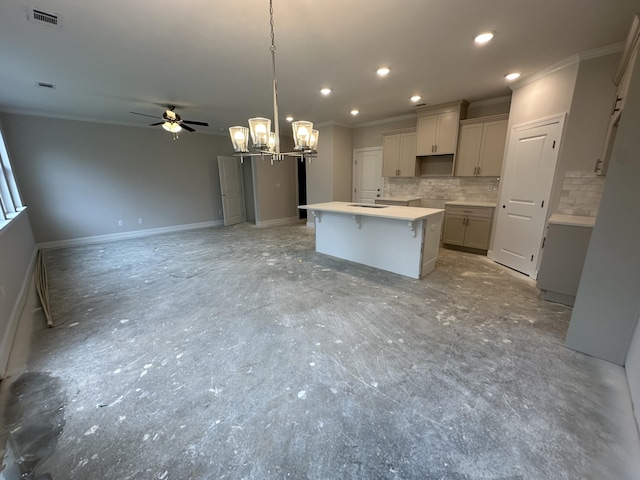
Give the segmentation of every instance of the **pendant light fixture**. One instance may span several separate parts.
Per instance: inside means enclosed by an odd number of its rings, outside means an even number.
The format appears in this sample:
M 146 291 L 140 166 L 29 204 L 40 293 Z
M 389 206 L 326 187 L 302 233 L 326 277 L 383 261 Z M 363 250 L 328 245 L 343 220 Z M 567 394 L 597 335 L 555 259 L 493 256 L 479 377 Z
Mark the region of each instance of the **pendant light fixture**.
M 244 157 L 257 156 L 269 156 L 272 164 L 276 161 L 281 161 L 288 157 L 298 157 L 302 162 L 306 158 L 310 159 L 317 154 L 319 131 L 313 129 L 313 123 L 305 121 L 298 121 L 292 122 L 292 126 L 294 141 L 294 152 L 280 152 L 280 139 L 277 94 L 276 63 L 275 57 L 276 49 L 275 42 L 273 12 L 273 0 L 269 0 L 270 28 L 271 44 L 270 48 L 272 60 L 273 112 L 274 133 L 271 129 L 271 119 L 260 117 L 248 119 L 249 127 L 239 126 L 230 127 L 229 132 L 235 153 L 243 162 Z M 253 153 L 249 153 L 249 135 L 251 136 Z

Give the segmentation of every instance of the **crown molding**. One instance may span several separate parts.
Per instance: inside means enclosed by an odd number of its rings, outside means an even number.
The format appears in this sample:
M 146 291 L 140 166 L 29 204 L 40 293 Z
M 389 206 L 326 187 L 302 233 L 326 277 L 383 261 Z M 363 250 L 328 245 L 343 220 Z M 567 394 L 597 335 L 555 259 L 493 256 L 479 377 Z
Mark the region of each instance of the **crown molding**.
M 555 72 L 563 69 L 580 62 L 591 59 L 620 52 L 624 49 L 624 42 L 615 44 L 575 54 L 538 72 L 518 81 L 511 85 L 511 90 L 516 90 L 543 78 Z

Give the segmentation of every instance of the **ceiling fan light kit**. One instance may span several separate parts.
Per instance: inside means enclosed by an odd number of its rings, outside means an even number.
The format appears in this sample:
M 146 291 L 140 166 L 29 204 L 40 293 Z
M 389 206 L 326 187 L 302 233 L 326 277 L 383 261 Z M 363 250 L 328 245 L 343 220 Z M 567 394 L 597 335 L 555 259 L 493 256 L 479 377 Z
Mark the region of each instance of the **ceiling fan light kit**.
M 161 125 L 163 129 L 171 133 L 172 133 L 174 141 L 178 139 L 178 133 L 184 129 L 189 132 L 195 132 L 196 130 L 188 125 L 210 126 L 205 122 L 183 120 L 175 111 L 175 105 L 168 105 L 166 110 L 163 113 L 161 117 L 162 121 L 150 124 L 149 126 L 156 126 Z M 159 118 L 155 116 L 136 112 L 131 112 L 129 113 L 154 118 Z
M 271 46 L 270 48 L 272 59 L 272 73 L 274 120 L 274 132 L 271 132 L 271 120 L 263 117 L 257 117 L 248 119 L 249 127 L 235 126 L 229 128 L 229 132 L 236 156 L 243 161 L 245 157 L 259 156 L 264 157 L 269 156 L 272 164 L 276 161 L 281 161 L 288 157 L 296 157 L 303 161 L 306 157 L 311 163 L 311 158 L 316 156 L 319 134 L 318 130 L 313 130 L 313 122 L 303 121 L 292 122 L 292 126 L 294 142 L 294 152 L 281 152 L 279 141 L 280 134 L 278 116 L 276 67 L 275 56 L 276 49 L 274 31 L 273 8 L 273 0 L 269 0 Z M 256 153 L 249 153 L 248 142 L 249 133 L 251 135 L 252 146 Z

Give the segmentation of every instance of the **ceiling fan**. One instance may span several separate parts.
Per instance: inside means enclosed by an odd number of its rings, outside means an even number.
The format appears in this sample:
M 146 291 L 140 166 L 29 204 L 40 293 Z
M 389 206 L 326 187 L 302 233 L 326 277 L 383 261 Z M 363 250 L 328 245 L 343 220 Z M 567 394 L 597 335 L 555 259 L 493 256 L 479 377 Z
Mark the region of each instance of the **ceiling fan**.
M 194 121 L 184 120 L 174 111 L 176 107 L 172 105 L 167 105 L 167 109 L 163 113 L 161 117 L 135 112 L 131 112 L 129 113 L 154 118 L 161 118 L 162 121 L 150 124 L 149 126 L 153 126 L 162 125 L 163 128 L 168 131 L 174 133 L 174 138 L 177 138 L 177 132 L 183 129 L 189 132 L 193 132 L 196 130 L 188 125 L 194 125 L 209 127 L 209 123 Z

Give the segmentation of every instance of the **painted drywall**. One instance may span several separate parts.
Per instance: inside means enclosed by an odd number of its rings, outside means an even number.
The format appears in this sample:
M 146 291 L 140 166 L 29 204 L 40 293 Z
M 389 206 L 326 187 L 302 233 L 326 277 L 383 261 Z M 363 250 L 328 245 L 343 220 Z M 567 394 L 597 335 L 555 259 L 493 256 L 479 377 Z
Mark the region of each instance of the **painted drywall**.
M 640 318 L 630 345 L 625 364 L 625 369 L 628 381 L 636 423 L 640 431 L 640 326 Z
M 382 134 L 385 132 L 407 128 L 415 128 L 417 123 L 417 119 L 416 115 L 410 115 L 409 118 L 402 118 L 398 120 L 392 120 L 383 123 L 377 122 L 371 125 L 357 127 L 352 130 L 352 147 L 353 149 L 383 146 L 383 139 Z
M 0 379 L 4 374 L 23 304 L 26 298 L 34 260 L 35 260 L 36 248 L 27 210 L 23 210 L 17 217 L 12 220 L 0 230 Z
M 58 241 L 165 227 L 209 222 L 222 219 L 217 154 L 230 155 L 232 148 L 227 138 L 222 136 L 183 132 L 177 142 L 163 129 L 139 128 L 22 115 L 2 114 L 5 136 L 24 203 L 29 206 L 29 214 L 37 243 Z M 125 223 L 121 228 L 117 223 L 120 219 Z
M 510 113 L 510 97 L 508 98 L 502 98 L 494 99 L 472 103 L 469 106 L 467 112 L 467 119 L 476 118 L 495 115 L 506 114 Z
M 286 158 L 280 162 L 275 162 L 271 165 L 270 159 L 255 157 L 253 170 L 254 178 L 256 206 L 256 225 L 263 226 L 290 222 L 298 220 L 297 197 L 297 178 L 295 162 L 300 161 L 292 157 Z
M 350 128 L 338 126 L 332 126 L 333 134 L 333 195 L 333 200 L 340 201 L 352 201 L 353 170 L 352 165 L 353 152 L 352 143 L 352 131 Z
M 618 53 L 581 61 L 578 66 L 577 76 L 569 113 L 565 126 L 560 154 L 558 160 L 555 180 L 549 202 L 549 212 L 558 212 L 566 172 L 573 171 L 593 172 L 596 160 L 600 157 L 616 90 L 612 80 L 620 60 L 621 53 Z
M 313 159 L 311 164 L 307 164 L 306 172 L 307 204 L 327 202 L 333 200 L 333 129 L 331 125 L 318 128 L 319 132 L 318 155 Z
M 529 122 L 565 112 L 569 113 L 579 66 L 577 62 L 546 75 L 534 81 L 514 87 L 511 103 L 508 126 L 508 137 L 513 126 Z
M 571 348 L 608 361 L 624 365 L 633 333 L 637 323 L 640 305 L 640 223 L 637 219 L 640 208 L 640 189 L 638 185 L 640 177 L 640 137 L 637 130 L 640 123 L 640 62 L 636 62 L 613 148 L 601 203 L 587 254 L 565 344 Z

